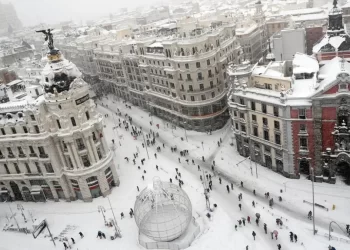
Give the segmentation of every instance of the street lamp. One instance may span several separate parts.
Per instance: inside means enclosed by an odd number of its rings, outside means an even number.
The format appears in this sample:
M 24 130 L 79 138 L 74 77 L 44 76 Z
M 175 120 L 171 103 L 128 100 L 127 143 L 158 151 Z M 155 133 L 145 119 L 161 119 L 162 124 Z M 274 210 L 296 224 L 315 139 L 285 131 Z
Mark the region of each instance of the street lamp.
M 24 209 L 22 205 L 21 204 L 17 204 L 17 209 L 20 210 L 26 224 L 27 220 L 24 214 Z
M 116 219 L 114 213 L 113 208 L 112 208 L 110 200 L 108 196 L 107 197 L 107 198 L 109 202 L 110 208 L 112 212 L 114 218 L 113 223 L 113 224 L 115 228 L 116 234 L 121 237 L 121 235 L 119 227 L 118 227 Z
M 184 123 L 184 127 L 186 140 L 188 143 L 188 140 L 186 130 L 186 126 L 187 122 L 185 120 Z
M 98 206 L 98 212 L 101 212 L 102 213 L 105 225 L 107 224 L 106 217 L 105 219 L 105 214 L 104 214 L 106 211 L 104 207 L 102 206 Z
M 256 178 L 258 178 L 258 174 L 257 163 L 257 156 L 260 154 L 257 152 L 255 152 L 255 159 L 256 173 Z
M 144 134 L 142 132 L 144 143 L 144 145 L 147 153 L 148 159 L 150 159 L 149 156 L 148 149 L 147 148 L 147 144 L 145 140 Z
M 314 194 L 314 168 L 312 167 L 309 169 L 311 170 L 311 174 L 312 188 L 313 204 L 313 229 L 314 235 L 316 234 L 315 225 L 315 209 Z

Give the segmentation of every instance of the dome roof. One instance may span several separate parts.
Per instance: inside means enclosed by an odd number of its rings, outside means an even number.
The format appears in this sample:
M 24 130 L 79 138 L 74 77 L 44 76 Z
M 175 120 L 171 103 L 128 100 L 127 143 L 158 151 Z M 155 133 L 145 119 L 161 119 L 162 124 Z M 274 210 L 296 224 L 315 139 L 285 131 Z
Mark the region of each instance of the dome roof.
M 137 197 L 134 208 L 135 220 L 137 225 L 142 233 L 148 237 L 156 241 L 170 241 L 175 239 L 182 235 L 182 233 L 186 231 L 192 218 L 192 205 L 186 193 L 178 186 L 168 182 L 162 182 L 157 176 L 153 180 L 153 185 L 151 184 L 140 193 Z

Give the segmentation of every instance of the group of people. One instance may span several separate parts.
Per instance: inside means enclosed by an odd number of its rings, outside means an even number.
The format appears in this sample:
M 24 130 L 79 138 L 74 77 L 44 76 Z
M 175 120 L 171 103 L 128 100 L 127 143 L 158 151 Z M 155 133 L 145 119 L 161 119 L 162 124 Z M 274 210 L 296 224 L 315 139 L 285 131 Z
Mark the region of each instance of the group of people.
M 63 245 L 65 250 L 72 247 L 70 245 L 69 242 L 69 241 L 66 237 L 63 242 Z M 76 243 L 74 238 L 73 237 L 69 238 L 71 239 L 73 245 Z M 80 234 L 81 239 L 84 238 L 84 234 L 81 232 L 79 232 L 79 236 Z

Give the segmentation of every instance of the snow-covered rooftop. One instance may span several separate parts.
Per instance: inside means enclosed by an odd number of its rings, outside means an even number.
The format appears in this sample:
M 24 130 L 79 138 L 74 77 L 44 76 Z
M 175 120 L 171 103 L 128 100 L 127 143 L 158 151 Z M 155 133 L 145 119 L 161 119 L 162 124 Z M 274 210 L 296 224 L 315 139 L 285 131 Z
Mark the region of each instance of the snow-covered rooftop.
M 319 65 L 316 59 L 307 55 L 298 52 L 294 55 L 293 64 L 293 73 L 296 74 L 305 73 L 309 73 L 318 72 L 319 70 Z

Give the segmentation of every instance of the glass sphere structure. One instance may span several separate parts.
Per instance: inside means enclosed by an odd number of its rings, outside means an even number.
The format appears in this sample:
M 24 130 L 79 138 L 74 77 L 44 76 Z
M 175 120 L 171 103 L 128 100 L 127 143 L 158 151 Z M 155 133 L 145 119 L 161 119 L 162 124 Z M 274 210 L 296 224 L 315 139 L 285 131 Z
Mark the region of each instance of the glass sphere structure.
M 134 215 L 136 223 L 141 233 L 156 241 L 170 241 L 179 237 L 182 233 L 186 231 L 192 218 L 192 206 L 188 195 L 178 186 L 168 182 L 162 182 L 157 176 L 153 180 L 153 185 L 151 184 L 143 190 L 141 192 L 137 197 L 134 208 Z

